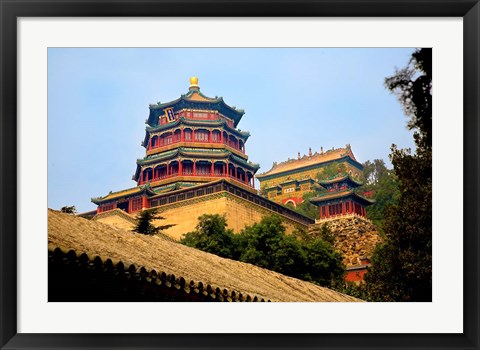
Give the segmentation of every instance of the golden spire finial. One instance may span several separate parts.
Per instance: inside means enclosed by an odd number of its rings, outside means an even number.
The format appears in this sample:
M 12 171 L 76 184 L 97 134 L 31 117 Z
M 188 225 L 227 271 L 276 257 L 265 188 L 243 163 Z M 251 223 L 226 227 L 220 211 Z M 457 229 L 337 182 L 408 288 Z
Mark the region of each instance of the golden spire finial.
M 192 89 L 199 89 L 198 82 L 198 77 L 193 76 L 191 77 L 190 78 L 190 85 L 189 89 L 191 90 Z

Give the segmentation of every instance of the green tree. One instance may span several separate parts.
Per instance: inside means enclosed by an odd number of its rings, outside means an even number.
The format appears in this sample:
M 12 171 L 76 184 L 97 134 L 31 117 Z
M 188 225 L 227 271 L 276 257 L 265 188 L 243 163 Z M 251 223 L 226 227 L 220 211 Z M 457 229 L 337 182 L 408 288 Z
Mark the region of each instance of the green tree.
M 136 224 L 132 230 L 134 232 L 146 235 L 154 235 L 163 233 L 162 231 L 174 226 L 174 224 L 170 224 L 161 226 L 157 226 L 153 225 L 153 220 L 164 220 L 164 217 L 158 215 L 158 209 L 154 208 L 155 209 L 150 209 L 142 210 L 137 216 Z
M 185 234 L 182 238 L 180 242 L 188 246 L 223 257 L 233 259 L 238 259 L 239 255 L 237 246 L 239 243 L 232 230 L 227 228 L 227 222 L 225 217 L 217 214 L 211 215 L 206 214 L 199 217 L 199 222 L 196 227 L 195 231 Z
M 406 67 L 396 71 L 394 75 L 385 79 L 385 86 L 398 97 L 406 115 L 410 118 L 407 125 L 410 130 L 415 130 L 414 136 L 417 147 L 431 149 L 432 143 L 432 97 L 431 93 L 432 85 L 432 48 L 423 48 L 415 51 Z
M 374 186 L 378 184 L 381 179 L 388 175 L 389 170 L 386 166 L 384 161 L 381 159 L 374 159 L 373 162 L 367 161 L 363 164 L 364 170 L 363 169 L 362 179 L 361 179 L 365 186 Z
M 73 215 L 75 215 L 77 214 L 77 210 L 75 206 L 65 206 L 60 209 L 61 212 Z
M 317 236 L 313 236 L 302 230 L 298 230 L 291 235 L 287 235 L 281 220 L 279 216 L 269 216 L 264 218 L 258 223 L 246 228 L 242 233 L 244 248 L 240 260 L 294 277 L 306 280 L 325 286 L 331 287 L 343 279 L 344 271 L 341 255 L 333 249 L 333 245 L 321 238 L 326 237 L 331 238 L 331 233 L 324 230 Z
M 315 205 L 310 202 L 310 199 L 318 195 L 321 192 L 315 191 L 311 191 L 313 192 L 307 192 L 302 196 L 303 200 L 303 202 L 299 204 L 298 204 L 296 208 L 291 208 L 293 209 L 297 212 L 305 216 L 309 217 L 313 219 L 318 219 L 319 217 L 320 212 L 319 211 L 319 207 Z
M 241 234 L 244 249 L 240 257 L 240 260 L 246 262 L 262 267 L 270 269 L 278 268 L 278 267 L 282 262 L 278 261 L 276 253 L 280 246 L 288 249 L 291 251 L 296 250 L 297 247 L 288 247 L 289 243 L 296 244 L 296 241 L 281 242 L 285 236 L 285 229 L 280 217 L 276 215 L 273 215 L 262 218 L 260 222 L 253 225 L 245 227 Z M 292 259 L 288 258 L 285 264 L 292 264 Z
M 329 164 L 322 169 L 317 175 L 317 180 L 321 181 L 330 179 L 340 175 L 341 176 L 346 175 L 347 171 L 345 163 L 342 163 L 334 162 L 330 164 Z
M 390 156 L 399 185 L 398 203 L 386 208 L 384 226 L 385 242 L 375 249 L 372 259 L 372 266 L 365 278 L 367 292 L 373 300 L 388 301 L 432 301 L 432 157 L 431 142 L 432 138 L 431 107 L 431 60 L 432 56 L 431 49 L 419 49 L 414 52 L 408 66 L 386 80 L 386 86 L 398 96 L 406 114 L 410 117 L 408 127 L 414 130 L 414 139 L 417 147 L 415 153 L 411 154 L 410 150 L 399 150 L 394 144 Z
M 307 258 L 306 262 L 307 268 L 301 277 L 306 280 L 310 280 L 323 286 L 334 287 L 343 284 L 343 279 L 345 271 L 345 268 L 342 262 L 342 255 L 333 249 L 333 245 L 319 237 L 310 242 L 303 245 L 303 249 Z
M 360 190 L 365 192 L 369 191 L 373 193 L 374 204 L 366 208 L 368 217 L 381 229 L 383 228 L 383 223 L 385 216 L 385 209 L 390 205 L 397 203 L 399 195 L 398 180 L 394 171 L 387 168 L 384 161 L 380 159 L 376 159 L 372 162 L 368 161 L 364 163 L 364 170 L 361 180 L 364 184 Z

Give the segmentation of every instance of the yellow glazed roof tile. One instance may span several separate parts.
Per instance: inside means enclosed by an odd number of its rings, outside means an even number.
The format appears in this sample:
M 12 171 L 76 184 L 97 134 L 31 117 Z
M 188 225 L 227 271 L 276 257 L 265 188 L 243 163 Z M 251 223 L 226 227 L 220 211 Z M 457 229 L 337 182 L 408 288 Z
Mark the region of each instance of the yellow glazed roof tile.
M 338 148 L 340 149 L 331 150 L 321 153 L 315 153 L 311 156 L 305 156 L 299 159 L 294 159 L 280 163 L 274 166 L 268 171 L 262 174 L 260 174 L 256 177 L 261 177 L 269 175 L 273 175 L 292 170 L 323 163 L 341 158 L 348 155 L 354 160 L 356 160 L 350 148 Z

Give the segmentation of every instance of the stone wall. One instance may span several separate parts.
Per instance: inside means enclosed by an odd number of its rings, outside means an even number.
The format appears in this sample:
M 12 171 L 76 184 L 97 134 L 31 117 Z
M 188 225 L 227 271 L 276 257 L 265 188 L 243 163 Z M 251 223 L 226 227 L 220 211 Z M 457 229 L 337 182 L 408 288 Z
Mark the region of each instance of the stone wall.
M 246 225 L 251 225 L 258 222 L 266 215 L 274 214 L 275 212 L 225 191 L 220 192 L 174 203 L 158 207 L 158 213 L 166 219 L 154 221 L 154 225 L 159 226 L 170 224 L 176 225 L 164 231 L 164 233 L 175 240 L 179 240 L 183 234 L 193 231 L 198 223 L 198 217 L 204 214 L 215 214 L 226 215 L 228 228 L 233 229 L 235 233 L 239 233 Z M 96 216 L 95 220 L 114 226 L 130 230 L 133 226 L 131 219 L 135 217 L 120 211 L 122 210 L 116 209 Z M 283 217 L 287 233 L 293 232 L 296 227 L 307 229 L 305 225 L 288 218 Z
M 320 229 L 325 224 L 329 227 L 335 239 L 334 247 L 343 254 L 344 258 L 343 262 L 347 267 L 361 264 L 361 258 L 370 258 L 374 248 L 381 240 L 377 227 L 372 222 L 361 217 L 355 216 L 356 217 L 343 218 L 317 223 L 309 228 L 309 233 L 314 233 Z
M 277 213 L 255 204 L 242 198 L 229 194 L 226 196 L 228 212 L 226 211 L 227 220 L 230 229 L 231 227 L 237 234 L 247 225 L 251 225 L 260 221 L 265 216 Z M 286 233 L 290 234 L 298 227 L 306 230 L 307 226 L 290 219 L 283 217 L 283 221 L 286 228 Z

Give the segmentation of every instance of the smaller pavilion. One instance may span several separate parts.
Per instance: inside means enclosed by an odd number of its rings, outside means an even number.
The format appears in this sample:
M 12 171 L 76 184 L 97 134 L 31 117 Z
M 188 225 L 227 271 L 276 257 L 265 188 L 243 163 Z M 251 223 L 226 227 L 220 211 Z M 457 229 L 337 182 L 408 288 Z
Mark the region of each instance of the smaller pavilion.
M 350 175 L 345 175 L 347 176 L 338 177 L 324 181 L 318 182 L 328 191 L 318 196 L 310 199 L 311 203 L 318 206 L 320 211 L 320 220 L 334 218 L 354 214 L 361 216 L 366 218 L 366 212 L 365 208 L 374 202 L 359 195 L 354 190 L 362 184 L 353 179 Z

